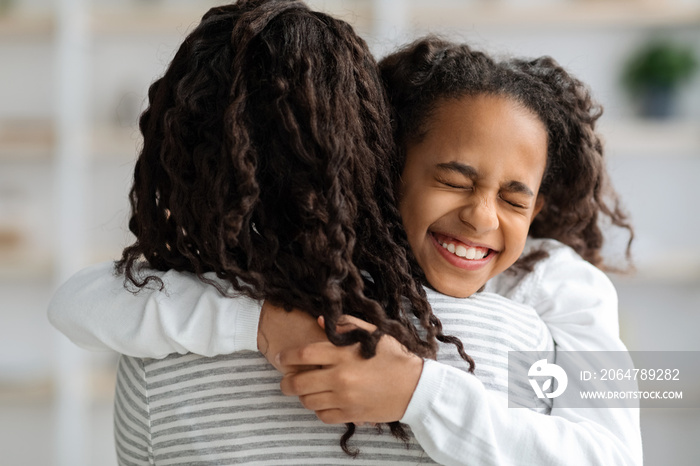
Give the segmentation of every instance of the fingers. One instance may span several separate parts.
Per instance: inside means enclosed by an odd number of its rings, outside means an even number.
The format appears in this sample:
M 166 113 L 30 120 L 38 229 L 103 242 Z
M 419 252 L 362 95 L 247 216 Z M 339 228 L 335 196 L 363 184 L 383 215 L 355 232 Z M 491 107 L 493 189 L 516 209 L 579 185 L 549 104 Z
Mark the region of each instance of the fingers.
M 280 383 L 281 392 L 288 396 L 299 396 L 299 397 L 329 392 L 332 390 L 329 383 L 327 371 L 321 370 L 311 370 L 309 371 L 292 373 L 285 375 Z
M 336 346 L 329 342 L 317 342 L 294 348 L 281 351 L 275 358 L 275 365 L 286 366 L 310 365 L 321 366 L 329 365 L 335 363 L 337 359 L 337 355 L 335 350 Z
M 332 409 L 337 409 L 336 395 L 332 392 L 324 392 L 299 396 L 299 400 L 305 408 L 314 411 L 320 411 Z
M 347 315 L 341 315 L 337 323 L 337 327 L 336 330 L 340 333 L 345 333 L 356 328 L 364 329 L 370 332 L 376 331 L 376 326 L 353 316 Z M 325 329 L 325 320 L 324 316 L 318 316 L 317 321 L 318 325 L 323 329 Z
M 342 315 L 339 319 L 337 324 L 337 328 L 338 333 L 344 333 L 352 330 L 356 328 L 367 330 L 368 332 L 372 332 L 376 330 L 376 326 L 370 323 L 350 315 Z
M 354 422 L 343 410 L 339 409 L 329 409 L 325 410 L 314 411 L 316 415 L 324 424 L 342 424 L 350 422 Z M 356 422 L 356 424 L 362 425 L 363 423 Z
M 323 422 L 327 424 L 336 424 L 349 422 L 353 422 L 353 417 L 350 412 L 343 408 L 347 404 L 343 402 L 342 396 L 333 390 L 326 390 L 328 387 L 328 369 L 327 369 L 287 375 L 283 378 L 280 386 L 283 393 L 288 396 L 298 396 L 301 403 L 305 408 L 314 411 L 317 417 Z
M 353 414 L 348 410 L 348 406 L 344 405 L 336 393 L 332 392 L 323 392 L 323 393 L 301 396 L 298 398 L 304 407 L 315 412 L 316 416 L 323 422 L 327 424 L 337 424 L 351 422 L 361 425 L 364 423 L 357 420 L 357 414 Z
M 359 403 L 359 400 L 354 399 L 351 390 L 358 385 L 362 383 L 363 379 L 362 375 L 350 370 L 340 370 L 336 367 L 317 368 L 301 372 L 292 372 L 285 375 L 280 382 L 281 389 L 284 394 L 290 396 L 303 396 L 328 392 L 332 392 L 336 393 L 335 403 L 339 402 L 346 403 L 350 402 Z

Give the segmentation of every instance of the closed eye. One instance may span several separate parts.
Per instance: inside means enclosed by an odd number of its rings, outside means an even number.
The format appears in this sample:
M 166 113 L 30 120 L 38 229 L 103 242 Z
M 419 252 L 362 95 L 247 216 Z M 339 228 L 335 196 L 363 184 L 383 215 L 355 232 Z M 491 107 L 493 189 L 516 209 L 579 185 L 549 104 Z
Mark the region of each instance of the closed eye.
M 464 190 L 471 189 L 471 186 L 464 185 L 460 185 L 449 183 L 442 181 L 441 182 L 441 183 L 448 187 L 456 189 L 462 189 Z
M 501 196 L 501 200 L 514 207 L 520 209 L 526 209 L 527 207 L 528 206 L 511 200 L 506 199 Z
M 441 184 L 447 187 L 454 189 L 467 190 L 472 189 L 472 185 L 466 185 L 452 182 L 444 179 L 440 177 L 436 177 L 436 181 Z

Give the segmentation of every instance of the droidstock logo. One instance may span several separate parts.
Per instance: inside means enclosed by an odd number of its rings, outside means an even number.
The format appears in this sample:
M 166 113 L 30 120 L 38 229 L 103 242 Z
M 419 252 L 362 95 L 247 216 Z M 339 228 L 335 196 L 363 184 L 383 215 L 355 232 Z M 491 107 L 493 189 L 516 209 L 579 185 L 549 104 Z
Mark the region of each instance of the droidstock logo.
M 552 363 L 548 363 L 546 359 L 542 359 L 535 362 L 528 371 L 529 381 L 538 398 L 555 398 L 559 396 L 565 391 L 568 384 L 568 378 L 566 372 L 559 366 Z M 549 392 L 552 388 L 552 378 L 557 379 L 557 389 L 553 392 Z M 531 377 L 547 377 L 544 381 L 540 388 L 538 380 Z

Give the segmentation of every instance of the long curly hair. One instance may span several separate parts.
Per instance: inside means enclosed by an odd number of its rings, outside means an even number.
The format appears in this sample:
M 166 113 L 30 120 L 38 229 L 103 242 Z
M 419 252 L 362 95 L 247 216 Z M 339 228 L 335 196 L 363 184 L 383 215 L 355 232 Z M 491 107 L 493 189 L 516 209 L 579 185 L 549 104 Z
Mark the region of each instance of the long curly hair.
M 634 233 L 606 171 L 602 141 L 595 130 L 596 122 L 602 113 L 602 107 L 593 100 L 587 86 L 571 75 L 549 56 L 529 60 L 511 58 L 499 61 L 482 52 L 473 50 L 468 45 L 452 43 L 435 36 L 427 36 L 384 58 L 379 65 L 394 113 L 394 132 L 400 146 L 392 175 L 396 183 L 405 163 L 405 149 L 407 144 L 419 142 L 426 132 L 428 123 L 436 106 L 445 100 L 471 95 L 486 94 L 505 96 L 515 100 L 538 116 L 546 128 L 548 137 L 547 162 L 540 190 L 545 199 L 544 206 L 531 225 L 529 235 L 536 238 L 553 238 L 571 247 L 586 260 L 603 270 L 617 270 L 603 263 L 601 252 L 604 241 L 604 221 L 626 230 L 630 236 L 625 251 L 626 259 L 630 261 L 630 248 Z M 547 256 L 546 251 L 534 251 L 516 261 L 515 269 L 531 270 L 537 261 Z
M 139 121 L 144 143 L 135 166 L 129 227 L 137 240 L 124 250 L 116 270 L 125 275 L 125 284 L 141 288 L 152 282 L 164 286 L 148 269 L 190 271 L 206 282 L 203 273 L 212 272 L 229 282 L 235 292 L 325 317 L 327 337 L 336 345 L 360 344 L 362 357 L 373 357 L 380 336 L 390 334 L 419 356 L 435 358 L 438 341 L 454 343 L 462 357 L 474 367 L 458 339 L 443 334 L 441 325 L 426 300 L 420 269 L 411 254 L 396 205 L 390 175 L 395 150 L 387 100 L 375 61 L 365 44 L 347 23 L 309 9 L 303 2 L 284 0 L 241 0 L 234 4 L 212 8 L 183 42 L 166 71 L 148 90 L 149 105 Z M 354 314 L 378 327 L 373 334 L 359 329 L 344 334 L 336 333 L 336 323 L 342 314 Z M 346 445 L 355 428 L 350 424 L 340 444 L 347 453 L 357 454 Z M 407 438 L 399 422 L 389 424 L 393 434 Z

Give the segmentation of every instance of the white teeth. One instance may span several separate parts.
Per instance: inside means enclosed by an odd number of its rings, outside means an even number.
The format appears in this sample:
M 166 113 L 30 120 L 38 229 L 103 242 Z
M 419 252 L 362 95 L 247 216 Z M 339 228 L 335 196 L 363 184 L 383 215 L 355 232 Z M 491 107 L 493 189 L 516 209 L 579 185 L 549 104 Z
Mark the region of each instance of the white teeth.
M 483 259 L 487 255 L 488 251 L 487 249 L 479 248 L 468 248 L 462 245 L 455 245 L 451 243 L 443 242 L 441 246 L 450 252 L 460 257 L 470 260 L 475 260 Z

